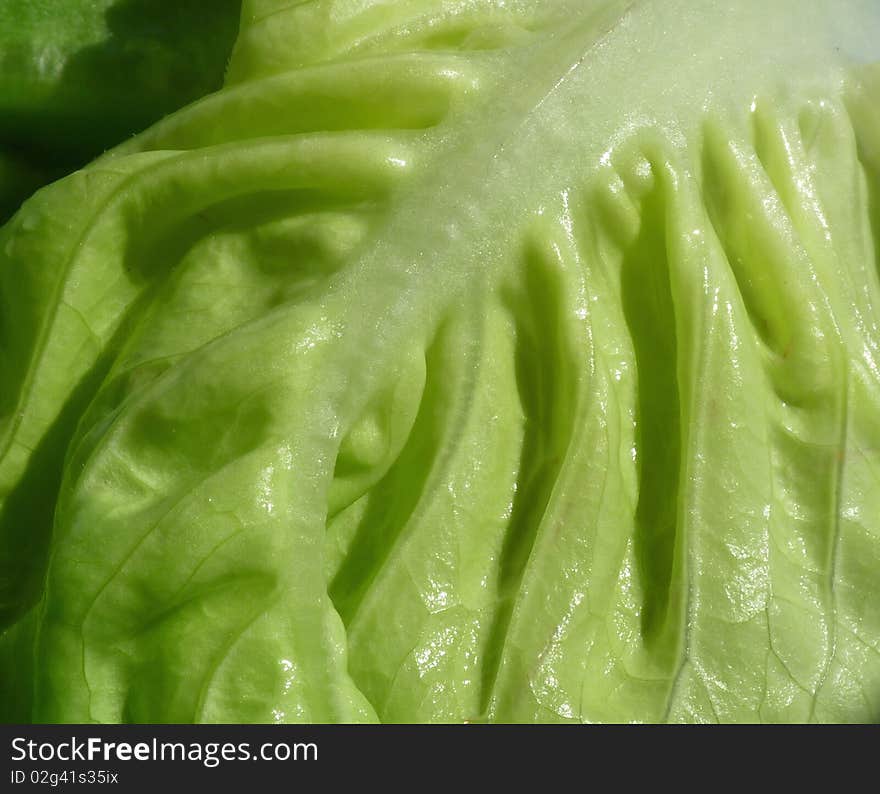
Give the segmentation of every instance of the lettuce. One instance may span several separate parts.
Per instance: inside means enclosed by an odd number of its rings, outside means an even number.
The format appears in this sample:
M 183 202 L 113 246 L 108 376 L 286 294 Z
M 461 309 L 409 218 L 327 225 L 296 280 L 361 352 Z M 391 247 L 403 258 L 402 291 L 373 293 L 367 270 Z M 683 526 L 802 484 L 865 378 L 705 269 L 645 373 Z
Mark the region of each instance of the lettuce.
M 576 0 L 246 0 L 224 86 L 30 198 L 0 235 L 0 719 L 37 722 L 540 721 L 872 721 L 880 717 L 880 9 L 873 0 L 588 2 Z
M 107 149 L 191 101 L 221 87 L 225 65 L 236 34 L 240 0 L 3 0 L 0 4 L 0 222 L 4 222 L 36 188 L 83 165 Z

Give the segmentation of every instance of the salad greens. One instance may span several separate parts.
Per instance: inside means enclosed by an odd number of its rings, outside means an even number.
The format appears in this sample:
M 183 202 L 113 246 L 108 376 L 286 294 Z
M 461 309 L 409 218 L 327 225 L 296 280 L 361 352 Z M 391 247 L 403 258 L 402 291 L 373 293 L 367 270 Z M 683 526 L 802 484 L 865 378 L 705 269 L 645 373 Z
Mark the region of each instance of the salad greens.
M 0 719 L 44 722 L 533 721 L 874 721 L 880 716 L 880 9 L 874 0 L 692 2 L 669 0 L 246 0 L 224 85 L 31 197 L 0 233 Z
M 221 87 L 226 63 L 237 32 L 240 0 L 1 0 L 0 5 L 0 221 L 5 221 L 34 189 L 85 164 L 106 149 L 184 105 Z

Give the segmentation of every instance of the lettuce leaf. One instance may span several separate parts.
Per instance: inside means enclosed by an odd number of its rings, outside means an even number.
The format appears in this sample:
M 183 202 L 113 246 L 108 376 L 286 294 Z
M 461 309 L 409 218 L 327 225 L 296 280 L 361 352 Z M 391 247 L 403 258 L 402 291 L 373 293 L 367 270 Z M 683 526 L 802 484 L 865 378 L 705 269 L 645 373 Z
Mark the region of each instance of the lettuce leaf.
M 880 717 L 880 11 L 870 0 L 739 2 L 529 0 L 246 0 L 225 86 L 32 197 L 0 235 L 0 719 L 43 722 L 536 721 L 871 721 Z
M 82 166 L 112 146 L 147 127 L 165 115 L 222 86 L 226 63 L 236 35 L 240 0 L 4 0 L 0 5 L 0 222 L 5 222 L 35 189 Z

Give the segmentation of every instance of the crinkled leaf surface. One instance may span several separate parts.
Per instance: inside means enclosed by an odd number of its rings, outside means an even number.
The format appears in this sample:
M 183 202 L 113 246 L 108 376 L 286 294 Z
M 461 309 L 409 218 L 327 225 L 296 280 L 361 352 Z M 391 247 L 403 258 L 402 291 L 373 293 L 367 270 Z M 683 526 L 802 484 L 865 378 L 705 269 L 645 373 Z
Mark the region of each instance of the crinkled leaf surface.
M 880 9 L 873 0 L 588 2 L 584 0 L 249 0 L 223 90 L 181 111 L 33 198 L 0 233 L 0 587 L 0 712 L 5 719 L 45 721 L 860 721 L 880 719 L 880 44 Z

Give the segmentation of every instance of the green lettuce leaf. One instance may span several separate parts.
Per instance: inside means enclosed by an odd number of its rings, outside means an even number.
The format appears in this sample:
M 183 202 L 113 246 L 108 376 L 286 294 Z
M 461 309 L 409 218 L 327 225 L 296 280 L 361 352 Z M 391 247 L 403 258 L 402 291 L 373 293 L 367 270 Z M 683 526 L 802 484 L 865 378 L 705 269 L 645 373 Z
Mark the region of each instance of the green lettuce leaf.
M 0 684 L 0 719 L 43 722 L 536 721 L 870 721 L 880 717 L 880 9 L 873 0 L 690 2 L 683 0 L 246 0 L 225 86 L 34 196 L 0 232 Z
M 4 222 L 35 189 L 82 166 L 110 147 L 145 128 L 167 114 L 220 87 L 237 28 L 241 0 L 1 0 L 0 5 L 0 222 Z

